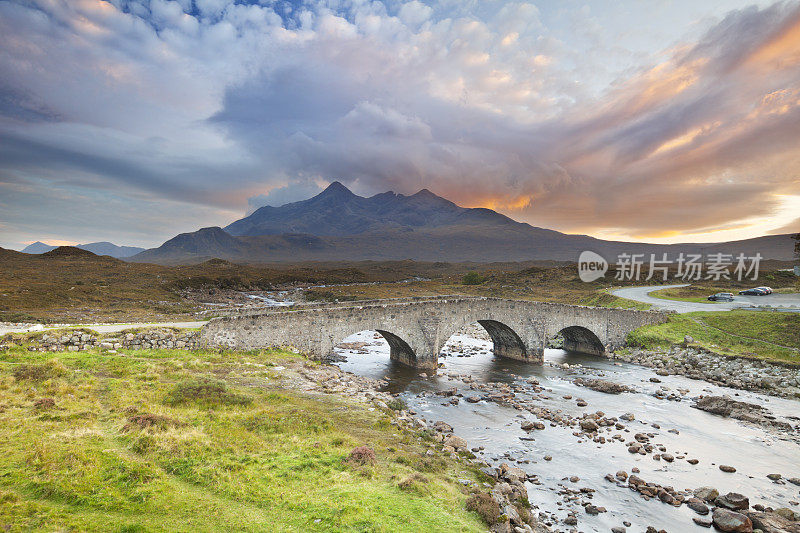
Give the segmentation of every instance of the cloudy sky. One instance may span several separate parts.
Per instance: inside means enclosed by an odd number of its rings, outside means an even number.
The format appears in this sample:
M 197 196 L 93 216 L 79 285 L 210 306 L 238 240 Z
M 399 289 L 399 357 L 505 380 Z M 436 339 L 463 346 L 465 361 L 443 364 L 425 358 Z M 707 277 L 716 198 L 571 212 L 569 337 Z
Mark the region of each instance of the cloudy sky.
M 462 205 L 490 207 L 533 225 L 609 238 L 661 242 L 728 240 L 800 229 L 800 3 L 721 0 L 628 0 L 504 2 L 481 0 L 404 1 L 80 0 L 0 0 L 0 246 L 18 248 L 36 239 L 56 244 L 109 240 L 118 244 L 154 246 L 180 232 L 229 223 L 260 205 L 277 205 L 311 196 L 336 179 L 363 196 L 389 190 L 409 194 L 425 187 Z

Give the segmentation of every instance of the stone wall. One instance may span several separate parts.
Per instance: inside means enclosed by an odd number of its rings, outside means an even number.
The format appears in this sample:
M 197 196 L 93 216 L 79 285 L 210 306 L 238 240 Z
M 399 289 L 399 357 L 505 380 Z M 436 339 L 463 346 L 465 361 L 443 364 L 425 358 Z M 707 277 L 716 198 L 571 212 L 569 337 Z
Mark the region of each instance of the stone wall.
M 77 330 L 64 333 L 46 333 L 29 347 L 32 351 L 76 351 L 89 349 L 99 346 L 99 339 L 94 335 L 85 331 Z
M 183 332 L 176 332 L 172 330 L 148 330 L 143 332 L 122 334 L 117 340 L 122 348 L 137 349 L 194 349 L 198 347 L 199 332 L 195 331 Z M 107 342 L 112 339 L 103 339 Z
M 201 341 L 204 345 L 243 349 L 253 349 L 272 346 L 291 346 L 319 359 L 328 357 L 335 345 L 352 334 L 367 330 L 377 330 L 390 344 L 392 359 L 412 366 L 431 368 L 436 366 L 439 352 L 451 335 L 474 323 L 480 323 L 492 338 L 496 354 L 524 361 L 541 362 L 544 349 L 549 339 L 561 333 L 566 344 L 587 353 L 600 354 L 624 345 L 628 333 L 642 325 L 666 322 L 667 313 L 487 298 L 476 298 L 460 296 L 411 300 L 345 303 L 333 306 L 299 309 L 276 309 L 258 313 L 218 318 L 209 322 L 201 331 Z
M 95 348 L 110 350 L 125 349 L 194 349 L 198 347 L 199 332 L 195 331 L 182 332 L 169 329 L 151 329 L 143 331 L 127 333 L 123 332 L 113 337 L 98 337 L 88 332 L 79 330 L 67 332 L 46 333 L 28 347 L 33 351 L 48 351 L 52 352 L 67 351 L 80 351 Z

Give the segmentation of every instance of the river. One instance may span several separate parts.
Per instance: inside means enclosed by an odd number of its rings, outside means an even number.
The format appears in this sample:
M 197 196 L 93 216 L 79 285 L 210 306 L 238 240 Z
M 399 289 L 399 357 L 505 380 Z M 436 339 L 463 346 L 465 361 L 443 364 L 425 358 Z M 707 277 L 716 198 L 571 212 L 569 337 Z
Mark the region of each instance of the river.
M 492 357 L 490 341 L 467 334 L 453 336 L 441 354 L 442 367 L 435 376 L 423 377 L 419 372 L 388 360 L 388 346 L 375 332 L 363 332 L 345 340 L 351 344 L 338 352 L 347 360 L 337 363 L 345 371 L 390 382 L 386 390 L 400 394 L 412 411 L 430 423 L 443 419 L 473 447 L 482 447 L 477 457 L 496 467 L 505 462 L 538 476 L 538 484 L 527 483 L 529 498 L 541 520 L 560 532 L 574 529 L 562 522 L 569 512 L 576 514 L 580 531 L 606 531 L 630 522 L 629 531 L 644 531 L 648 525 L 668 531 L 709 531 L 691 521 L 696 514 L 685 505 L 676 508 L 654 499 L 648 501 L 629 488 L 605 480 L 606 474 L 638 468 L 641 479 L 680 490 L 712 485 L 722 493 L 738 492 L 750 497 L 750 504 L 799 509 L 800 487 L 783 480 L 774 483 L 766 474 L 779 473 L 785 478 L 800 477 L 800 448 L 796 431 L 780 432 L 704 412 L 691 407 L 693 399 L 701 395 L 725 395 L 767 407 L 776 417 L 797 427 L 799 402 L 716 386 L 680 376 L 657 376 L 651 369 L 608 359 L 553 349 L 546 350 L 544 366 Z M 470 396 L 486 398 L 487 391 L 476 390 L 482 385 L 496 388 L 500 383 L 516 387 L 515 401 L 573 417 L 601 410 L 607 418 L 632 413 L 635 420 L 622 422 L 626 428 L 604 430 L 605 443 L 594 442 L 572 428 L 538 419 L 530 412 L 483 399 L 474 404 L 464 400 Z M 664 446 L 675 458 L 674 462 L 653 459 L 652 455 L 629 454 L 626 443 L 637 433 L 649 433 L 654 446 Z M 575 385 L 577 377 L 603 378 L 632 387 L 636 392 L 613 395 Z M 582 487 L 595 490 L 591 503 L 608 511 L 589 516 L 580 505 Z M 527 432 L 519 428 L 522 419 L 545 422 L 544 430 Z M 455 405 L 440 393 L 454 387 L 464 396 Z M 721 472 L 719 464 L 735 466 L 736 473 Z M 579 408 L 577 400 L 584 400 L 588 405 Z M 699 464 L 691 465 L 687 459 L 697 459 Z M 532 377 L 544 390 L 529 382 Z M 568 479 L 573 476 L 581 478 L 576 483 Z M 616 433 L 625 439 L 613 440 Z

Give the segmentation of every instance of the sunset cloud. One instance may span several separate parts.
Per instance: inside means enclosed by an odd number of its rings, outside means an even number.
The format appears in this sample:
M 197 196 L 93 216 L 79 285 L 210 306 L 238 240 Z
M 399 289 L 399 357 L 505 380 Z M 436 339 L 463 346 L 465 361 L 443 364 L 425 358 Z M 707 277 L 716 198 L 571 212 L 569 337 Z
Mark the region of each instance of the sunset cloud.
M 516 2 L 276 2 L 247 4 L 221 0 L 171 1 L 167 0 L 0 3 L 0 203 L 18 205 L 0 212 L 0 245 L 40 239 L 40 234 L 72 241 L 112 240 L 150 246 L 179 232 L 228 222 L 259 206 L 297 200 L 336 178 L 364 195 L 390 190 L 410 194 L 423 187 L 463 205 L 491 207 L 522 221 L 559 230 L 634 239 L 687 240 L 750 235 L 772 216 L 781 228 L 786 198 L 800 197 L 800 13 L 798 1 L 758 6 L 735 2 L 727 8 L 697 6 L 696 2 L 655 3 L 647 9 L 635 4 L 597 15 L 586 7 Z M 156 213 L 162 206 L 174 215 L 148 221 L 136 213 Z

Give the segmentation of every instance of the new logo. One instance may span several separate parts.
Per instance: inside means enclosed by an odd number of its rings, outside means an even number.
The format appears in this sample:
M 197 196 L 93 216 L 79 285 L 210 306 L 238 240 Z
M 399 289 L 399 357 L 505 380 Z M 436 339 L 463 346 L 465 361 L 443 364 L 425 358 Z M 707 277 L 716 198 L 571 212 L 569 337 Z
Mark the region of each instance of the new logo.
M 608 263 L 603 257 L 596 253 L 591 251 L 584 251 L 579 255 L 578 265 L 579 277 L 584 282 L 592 282 L 604 276 L 608 269 Z

